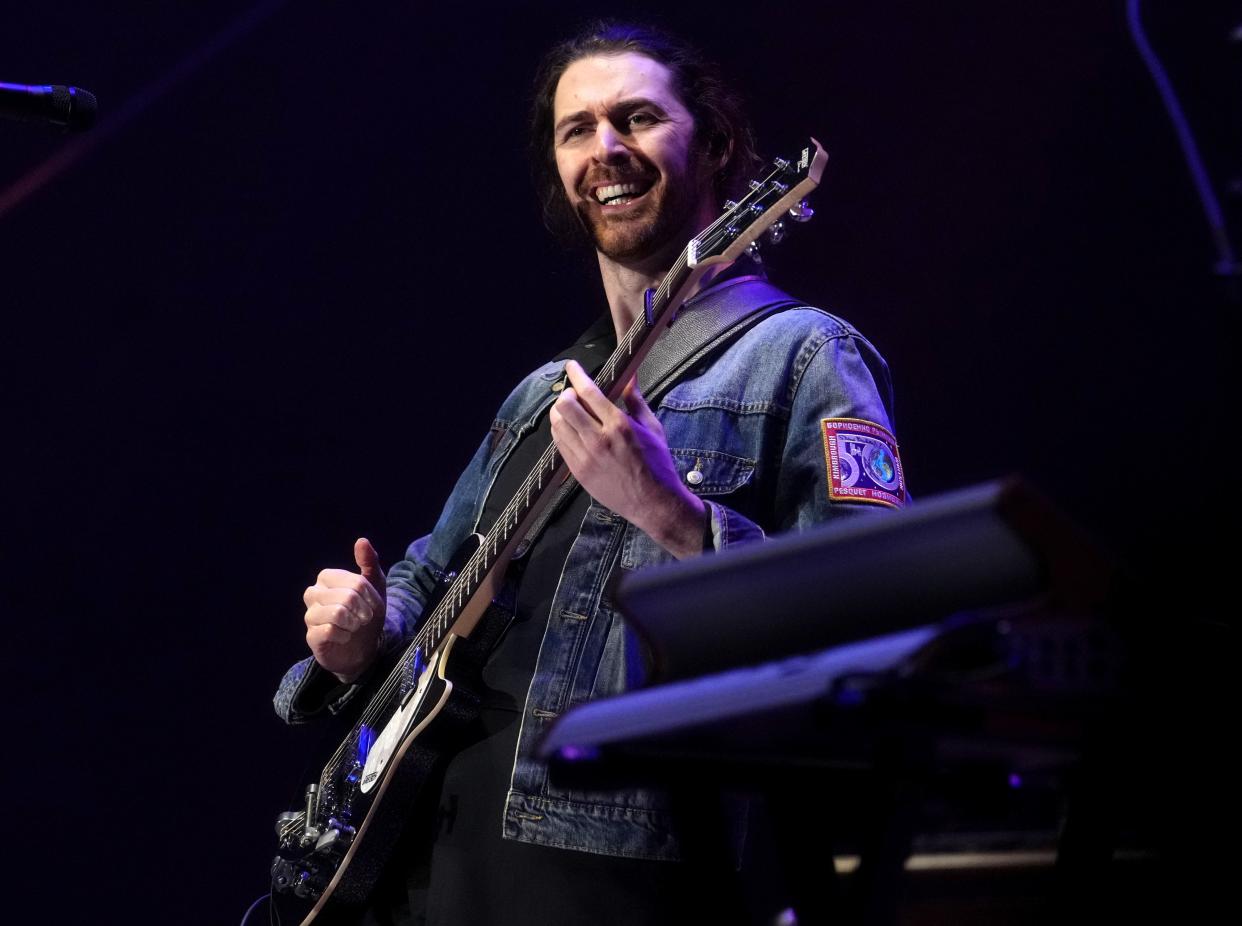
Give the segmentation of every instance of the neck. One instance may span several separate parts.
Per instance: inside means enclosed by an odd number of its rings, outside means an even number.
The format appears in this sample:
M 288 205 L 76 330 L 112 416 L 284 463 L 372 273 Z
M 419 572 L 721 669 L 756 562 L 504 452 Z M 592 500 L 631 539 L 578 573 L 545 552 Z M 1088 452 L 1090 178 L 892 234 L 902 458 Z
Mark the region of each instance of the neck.
M 597 250 L 597 255 L 602 281 L 618 341 L 624 336 L 643 312 L 645 292 L 659 285 L 687 245 L 691 237 L 707 226 L 716 217 L 705 207 L 682 233 L 684 237 L 675 236 L 662 248 L 647 258 L 622 261 L 614 259 Z M 713 276 L 715 272 L 709 272 L 708 277 Z M 701 285 L 707 284 L 705 278 Z
M 679 251 L 661 259 L 636 263 L 622 263 L 613 260 L 602 253 L 597 253 L 602 281 L 618 341 L 624 336 L 644 310 L 645 292 L 659 284 L 676 259 Z

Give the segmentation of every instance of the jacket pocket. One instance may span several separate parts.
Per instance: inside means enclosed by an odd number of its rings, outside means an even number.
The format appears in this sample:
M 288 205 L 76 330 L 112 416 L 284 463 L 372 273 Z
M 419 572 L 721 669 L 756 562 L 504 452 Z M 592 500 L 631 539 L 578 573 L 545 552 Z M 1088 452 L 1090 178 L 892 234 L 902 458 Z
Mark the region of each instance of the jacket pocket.
M 735 500 L 745 495 L 757 465 L 753 460 L 719 451 L 688 448 L 670 448 L 676 470 L 682 483 L 696 495 L 717 499 L 733 508 Z M 673 557 L 633 524 L 627 524 L 622 546 L 621 567 L 630 569 L 671 561 Z
M 740 490 L 750 481 L 756 466 L 755 461 L 719 451 L 672 448 L 671 452 L 679 475 L 686 486 L 697 495 L 704 496 L 726 495 Z

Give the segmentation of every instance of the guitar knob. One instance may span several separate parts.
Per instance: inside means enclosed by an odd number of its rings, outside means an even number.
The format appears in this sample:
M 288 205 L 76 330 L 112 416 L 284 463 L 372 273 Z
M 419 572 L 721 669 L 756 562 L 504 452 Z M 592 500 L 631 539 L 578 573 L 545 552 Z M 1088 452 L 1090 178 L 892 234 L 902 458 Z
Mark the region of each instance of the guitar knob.
M 778 220 L 767 230 L 766 235 L 769 242 L 774 245 L 779 244 L 784 238 L 786 233 L 786 229 L 782 220 Z
M 810 206 L 806 200 L 802 201 L 789 209 L 789 215 L 794 221 L 801 222 L 809 221 L 814 215 L 814 210 Z

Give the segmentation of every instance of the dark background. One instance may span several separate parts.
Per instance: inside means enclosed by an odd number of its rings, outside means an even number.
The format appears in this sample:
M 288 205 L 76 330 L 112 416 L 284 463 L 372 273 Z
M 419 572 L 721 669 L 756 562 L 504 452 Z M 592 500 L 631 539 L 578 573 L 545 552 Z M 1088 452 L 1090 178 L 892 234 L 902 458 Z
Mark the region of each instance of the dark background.
M 48 922 L 79 921 L 86 909 L 152 922 L 231 923 L 265 887 L 274 817 L 301 789 L 304 740 L 279 725 L 266 704 L 284 667 L 303 653 L 300 593 L 323 565 L 349 566 L 352 539 L 366 533 L 388 563 L 427 528 L 509 386 L 605 308 L 589 255 L 563 253 L 541 230 L 525 164 L 527 90 L 539 53 L 587 16 L 649 13 L 661 4 L 452 6 L 405 3 L 128 3 L 23 4 L 0 13 L 0 81 L 84 85 L 100 97 L 100 125 L 80 138 L 14 122 L 0 123 L 0 289 L 4 446 L 2 589 L 8 744 L 5 789 L 7 907 L 43 909 Z M 898 430 L 911 489 L 921 497 L 1011 472 L 1025 473 L 1152 583 L 1163 634 L 1183 666 L 1201 658 L 1188 626 L 1217 617 L 1208 592 L 1226 580 L 1235 499 L 1227 370 L 1239 304 L 1212 270 L 1216 255 L 1171 127 L 1127 33 L 1123 3 L 902 3 L 747 6 L 747 16 L 664 13 L 663 23 L 700 39 L 747 91 L 769 156 L 813 133 L 833 155 L 811 222 L 768 259 L 785 288 L 848 317 L 878 345 L 894 369 Z M 1153 44 L 1166 60 L 1221 194 L 1239 175 L 1237 6 L 1152 1 L 1145 12 Z

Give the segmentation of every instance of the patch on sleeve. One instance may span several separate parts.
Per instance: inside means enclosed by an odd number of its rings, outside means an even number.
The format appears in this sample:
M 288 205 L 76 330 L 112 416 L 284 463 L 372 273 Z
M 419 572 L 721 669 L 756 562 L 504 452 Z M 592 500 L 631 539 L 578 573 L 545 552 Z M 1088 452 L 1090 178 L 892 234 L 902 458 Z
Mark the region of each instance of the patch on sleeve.
M 897 507 L 904 506 L 906 499 L 904 477 L 895 438 L 888 430 L 871 422 L 849 418 L 828 418 L 821 421 L 827 468 L 829 497 L 834 500 L 882 504 Z

